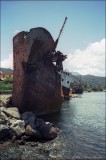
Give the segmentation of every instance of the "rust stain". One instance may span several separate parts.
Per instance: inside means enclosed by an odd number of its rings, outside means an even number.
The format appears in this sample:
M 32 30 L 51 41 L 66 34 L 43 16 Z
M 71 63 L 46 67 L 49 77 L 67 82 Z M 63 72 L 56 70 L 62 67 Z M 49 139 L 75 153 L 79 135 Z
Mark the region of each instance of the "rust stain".
M 14 65 L 14 72 L 13 85 L 13 89 L 12 100 L 13 104 L 19 108 L 20 112 L 28 111 L 32 111 L 36 113 L 38 115 L 59 111 L 63 98 L 61 95 L 62 91 L 61 82 L 61 77 L 58 72 L 58 71 L 62 69 L 62 62 L 67 58 L 60 52 L 58 52 L 54 51 L 55 47 L 55 43 L 50 33 L 45 29 L 40 27 L 40 28 L 31 29 L 30 32 L 24 32 L 24 31 L 17 34 L 13 39 L 13 43 Z M 56 62 L 56 66 L 54 63 L 52 62 Z

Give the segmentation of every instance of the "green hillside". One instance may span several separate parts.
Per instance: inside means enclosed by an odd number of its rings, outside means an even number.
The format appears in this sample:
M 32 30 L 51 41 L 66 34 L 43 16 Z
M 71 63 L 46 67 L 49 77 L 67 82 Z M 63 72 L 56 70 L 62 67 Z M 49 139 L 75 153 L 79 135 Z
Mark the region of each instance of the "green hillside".
M 89 91 L 93 91 L 91 90 L 95 91 L 99 91 L 106 90 L 106 77 L 102 77 L 90 75 L 82 75 L 78 73 L 75 72 L 75 75 L 74 72 L 71 73 L 76 77 L 77 80 L 81 80 L 83 84 L 84 88 L 84 90 Z M 6 78 L 5 80 L 1 81 L 0 82 L 0 93 L 11 93 L 12 91 L 12 87 L 13 83 L 12 85 L 13 81 L 12 78 Z M 13 70 L 9 68 L 0 68 L 0 72 L 1 71 L 5 73 L 9 72 L 13 72 Z
M 102 77 L 90 75 L 84 75 L 82 76 L 77 76 L 80 80 L 81 78 L 82 83 L 83 83 L 85 91 L 86 90 L 88 90 L 93 91 L 91 90 L 96 91 L 101 91 L 106 89 L 106 77 Z

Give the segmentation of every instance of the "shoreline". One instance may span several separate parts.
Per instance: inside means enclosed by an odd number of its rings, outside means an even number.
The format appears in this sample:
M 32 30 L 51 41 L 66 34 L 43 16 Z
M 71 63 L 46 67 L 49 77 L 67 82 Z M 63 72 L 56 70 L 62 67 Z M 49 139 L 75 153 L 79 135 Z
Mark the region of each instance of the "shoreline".
M 35 159 L 45 159 L 54 157 L 55 148 L 58 150 L 61 148 L 61 131 L 53 124 L 47 121 L 47 122 L 42 119 L 38 118 L 35 114 L 31 112 L 27 112 L 20 114 L 17 108 L 15 107 L 10 107 L 6 109 L 6 106 L 5 106 L 7 98 L 11 96 L 11 94 L 3 94 L 1 97 L 1 102 L 3 102 L 3 106 L 0 106 L 1 108 L 1 117 L 0 121 L 1 125 L 0 132 L 1 137 L 0 138 L 0 154 L 1 160 L 16 159 L 34 160 Z M 57 150 L 56 159 L 61 158 L 63 157 L 58 157 L 58 152 Z

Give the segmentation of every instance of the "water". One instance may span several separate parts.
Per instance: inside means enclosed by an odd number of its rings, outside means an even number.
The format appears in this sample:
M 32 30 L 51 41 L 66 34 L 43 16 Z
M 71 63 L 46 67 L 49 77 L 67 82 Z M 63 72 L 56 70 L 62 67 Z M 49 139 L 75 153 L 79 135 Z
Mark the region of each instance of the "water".
M 62 138 L 62 143 L 64 142 L 63 148 L 61 148 L 61 152 L 64 152 L 64 156 L 68 159 L 68 158 L 87 159 L 105 159 L 105 146 L 106 142 L 105 135 L 105 93 L 103 92 L 92 92 L 88 93 L 84 93 L 80 98 L 74 98 L 68 101 L 68 100 L 63 103 L 61 112 L 46 117 L 46 120 L 49 120 L 56 124 L 61 130 Z

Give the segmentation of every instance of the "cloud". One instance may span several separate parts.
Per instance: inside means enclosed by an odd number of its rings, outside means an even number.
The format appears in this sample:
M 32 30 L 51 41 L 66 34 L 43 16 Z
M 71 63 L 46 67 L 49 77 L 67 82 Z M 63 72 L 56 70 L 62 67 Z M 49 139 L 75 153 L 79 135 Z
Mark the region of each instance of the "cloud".
M 4 68 L 9 68 L 13 69 L 13 54 L 9 54 L 9 57 L 8 58 L 1 61 L 1 67 Z
M 88 47 L 83 50 L 78 49 L 74 51 L 74 53 L 69 54 L 67 59 L 64 62 L 64 68 L 67 69 L 72 72 L 75 71 L 73 72 L 78 72 L 83 75 L 90 74 L 98 76 L 105 76 L 105 39 L 103 39 L 99 42 L 92 43 L 87 46 Z
M 105 76 L 105 39 L 103 39 L 99 42 L 91 43 L 83 50 L 78 49 L 73 52 L 74 53 L 69 54 L 67 59 L 63 62 L 64 68 L 64 69 L 68 69 L 71 72 L 78 72 L 83 75 L 89 74 L 99 76 Z M 9 54 L 9 57 L 6 59 L 1 61 L 1 67 L 6 68 L 12 68 L 13 70 L 13 54 Z

